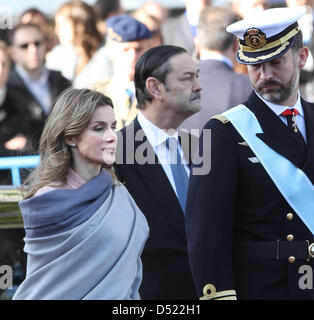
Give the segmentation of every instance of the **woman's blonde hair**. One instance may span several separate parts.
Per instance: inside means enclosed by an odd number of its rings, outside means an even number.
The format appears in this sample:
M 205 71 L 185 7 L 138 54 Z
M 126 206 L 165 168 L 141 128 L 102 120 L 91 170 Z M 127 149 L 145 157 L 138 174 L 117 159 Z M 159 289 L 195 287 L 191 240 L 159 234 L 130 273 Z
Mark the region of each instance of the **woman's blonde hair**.
M 28 177 L 22 187 L 22 191 L 24 199 L 32 197 L 41 187 L 49 185 L 57 181 L 65 184 L 68 171 L 72 161 L 71 151 L 65 140 L 68 137 L 72 137 L 81 134 L 90 122 L 93 113 L 96 107 L 110 105 L 113 109 L 113 104 L 111 99 L 103 94 L 95 90 L 85 89 L 70 89 L 64 91 L 58 98 L 46 123 L 40 139 L 39 151 L 40 155 L 40 164 Z M 115 178 L 112 166 L 104 165 L 102 166 L 111 171 L 114 178 Z

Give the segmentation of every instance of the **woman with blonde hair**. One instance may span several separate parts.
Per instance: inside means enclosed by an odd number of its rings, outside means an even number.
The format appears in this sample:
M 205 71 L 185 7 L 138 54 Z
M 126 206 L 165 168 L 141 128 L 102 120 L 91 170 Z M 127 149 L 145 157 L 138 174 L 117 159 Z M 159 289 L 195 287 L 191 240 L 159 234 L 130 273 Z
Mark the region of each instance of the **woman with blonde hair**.
M 112 67 L 106 51 L 105 42 L 103 37 L 97 28 L 97 18 L 92 7 L 83 1 L 70 1 L 65 3 L 60 7 L 55 16 L 55 31 L 60 43 L 48 54 L 46 64 L 48 68 L 61 71 L 64 76 L 73 82 L 73 87 L 80 88 L 90 85 L 99 81 L 107 81 L 112 74 Z
M 40 164 L 31 174 L 22 189 L 24 198 L 20 203 L 26 234 L 24 251 L 28 254 L 27 263 L 26 278 L 14 295 L 13 299 L 122 299 L 140 299 L 138 291 L 142 277 L 142 265 L 140 257 L 143 247 L 148 235 L 148 226 L 145 218 L 124 186 L 118 182 L 112 170 L 112 165 L 115 160 L 115 154 L 117 139 L 115 128 L 116 123 L 111 99 L 99 92 L 87 89 L 68 89 L 58 99 L 48 119 L 40 140 Z

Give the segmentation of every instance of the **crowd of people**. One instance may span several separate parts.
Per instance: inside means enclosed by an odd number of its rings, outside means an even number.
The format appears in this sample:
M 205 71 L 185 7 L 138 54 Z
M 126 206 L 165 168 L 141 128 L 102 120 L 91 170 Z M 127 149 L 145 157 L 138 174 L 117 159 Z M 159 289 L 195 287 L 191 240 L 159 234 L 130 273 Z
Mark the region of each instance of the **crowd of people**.
M 22 192 L 24 199 L 20 204 L 26 234 L 24 251 L 27 255 L 25 278 L 13 299 L 143 299 L 147 300 L 216 299 L 314 299 L 314 292 L 300 277 L 300 266 L 314 267 L 314 221 L 311 215 L 314 209 L 314 104 L 314 18 L 314 1 L 286 1 L 284 7 L 273 8 L 270 1 L 233 0 L 216 7 L 211 0 L 185 0 L 185 11 L 176 16 L 157 2 L 148 1 L 135 12 L 125 12 L 119 1 L 97 0 L 93 7 L 82 1 L 66 1 L 54 15 L 54 29 L 45 15 L 37 9 L 27 10 L 9 33 L 8 42 L 0 41 L 0 156 L 40 154 L 40 165 L 23 180 Z M 8 184 L 8 176 L 1 173 L 2 184 Z

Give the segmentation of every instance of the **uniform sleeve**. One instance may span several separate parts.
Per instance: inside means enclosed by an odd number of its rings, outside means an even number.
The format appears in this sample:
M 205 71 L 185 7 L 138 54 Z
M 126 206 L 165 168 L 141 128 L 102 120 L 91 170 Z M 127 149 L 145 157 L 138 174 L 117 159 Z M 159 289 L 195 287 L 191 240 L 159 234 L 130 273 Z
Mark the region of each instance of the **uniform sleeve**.
M 209 173 L 197 175 L 193 174 L 193 169 L 200 166 L 193 165 L 191 171 L 186 209 L 186 225 L 188 252 L 192 273 L 199 298 L 208 299 L 235 299 L 235 294 L 233 280 L 232 261 L 233 218 L 235 206 L 237 175 L 237 160 L 236 145 L 228 127 L 230 123 L 224 124 L 215 119 L 210 121 L 205 125 L 204 129 L 210 130 L 211 141 L 203 134 L 200 139 L 200 156 L 211 164 Z

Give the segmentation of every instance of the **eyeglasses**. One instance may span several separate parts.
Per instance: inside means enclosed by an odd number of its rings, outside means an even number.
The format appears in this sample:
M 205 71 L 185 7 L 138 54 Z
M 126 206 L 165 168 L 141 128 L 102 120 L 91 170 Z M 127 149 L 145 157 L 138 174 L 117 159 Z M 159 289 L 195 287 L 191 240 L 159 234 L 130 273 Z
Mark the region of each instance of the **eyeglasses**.
M 34 41 L 34 42 L 19 44 L 21 45 L 17 45 L 19 48 L 24 50 L 29 49 L 27 48 L 31 45 L 35 45 L 37 48 L 41 46 L 42 45 L 42 41 Z

